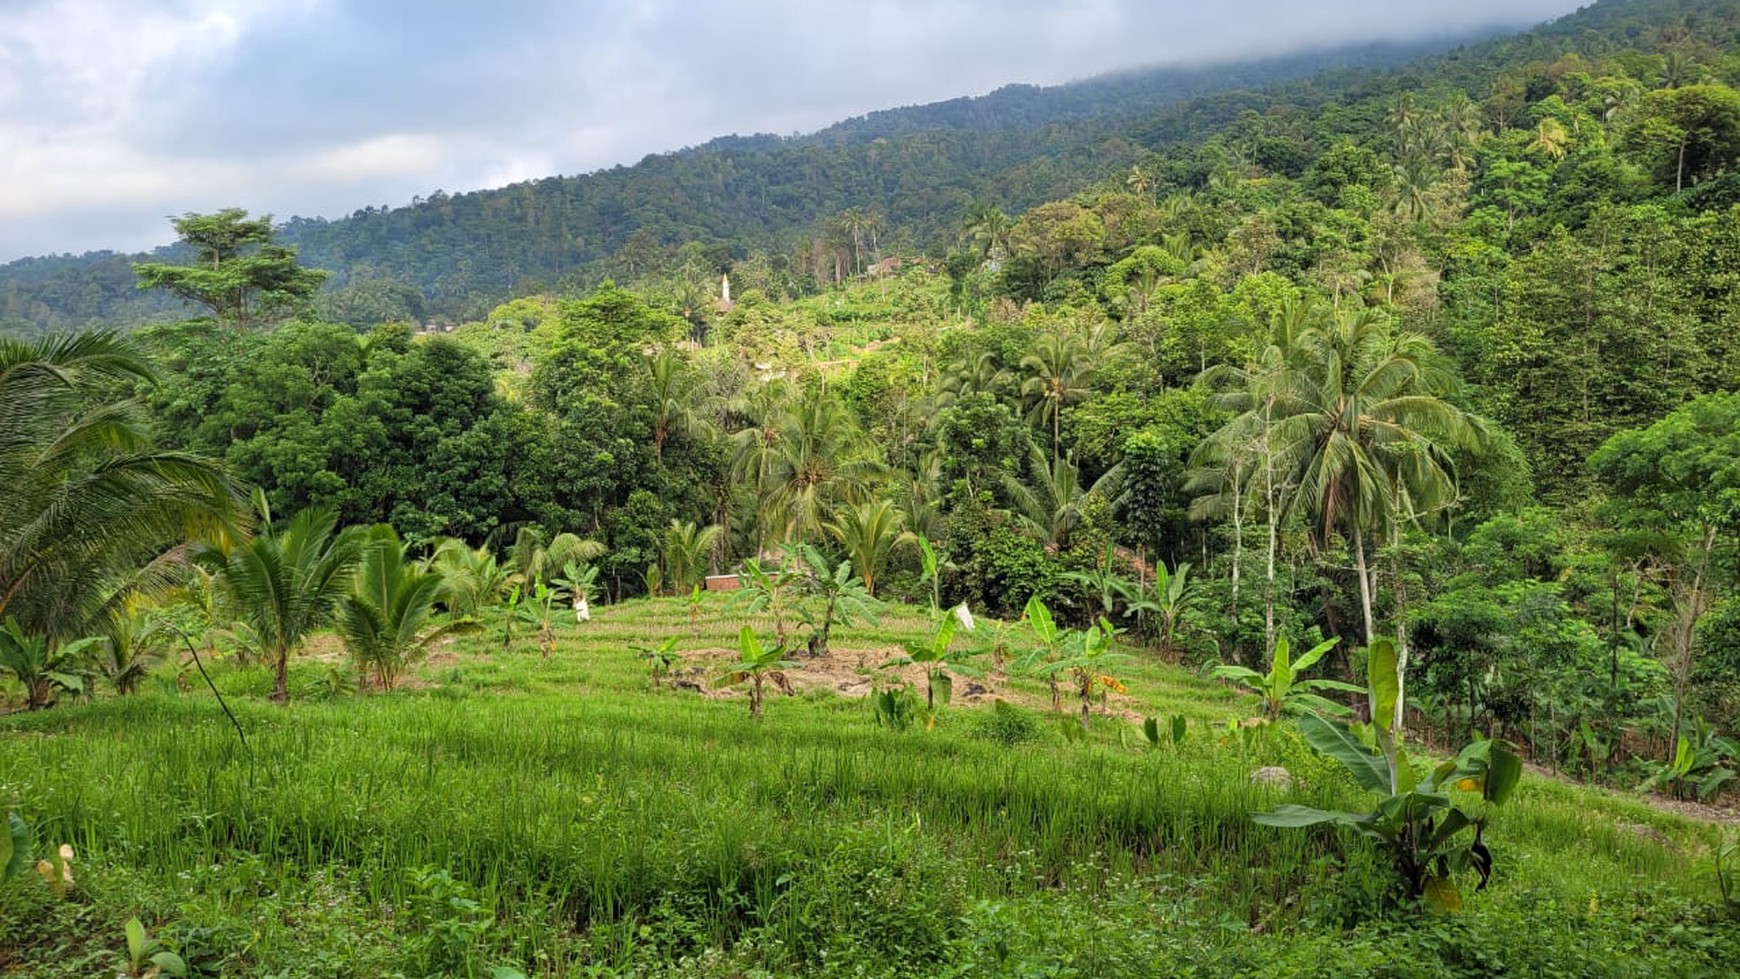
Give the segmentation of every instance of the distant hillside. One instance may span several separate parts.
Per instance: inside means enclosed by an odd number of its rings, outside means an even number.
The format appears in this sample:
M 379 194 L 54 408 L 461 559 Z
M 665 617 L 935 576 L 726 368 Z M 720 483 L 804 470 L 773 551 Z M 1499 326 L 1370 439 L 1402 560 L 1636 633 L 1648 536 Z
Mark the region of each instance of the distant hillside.
M 1134 162 L 1145 150 L 1122 135 L 1161 109 L 1210 94 L 1273 85 L 1336 70 L 1394 67 L 1462 39 L 1441 39 L 1410 44 L 1376 44 L 1230 64 L 1124 72 L 1052 87 L 1008 85 L 986 95 L 874 112 L 801 136 L 725 136 L 700 145 L 587 175 L 543 179 L 455 196 L 437 191 L 402 208 L 366 208 L 338 220 L 295 218 L 284 224 L 285 239 L 299 246 L 306 263 L 335 271 L 329 290 L 360 282 L 391 282 L 416 291 L 406 304 L 421 314 L 452 319 L 486 309 L 510 293 L 549 288 L 609 259 L 641 228 L 662 244 L 696 241 L 723 244 L 736 255 L 751 247 L 783 249 L 805 235 L 818 220 L 848 207 L 872 208 L 919 241 L 949 231 L 969 199 L 981 198 L 1013 212 L 1061 195 Z M 174 317 L 182 311 L 171 299 L 135 291 L 129 263 L 144 256 L 102 251 L 83 255 L 25 258 L 0 267 L 0 329 L 22 332 Z M 152 256 L 175 255 L 167 246 Z
M 952 237 L 967 202 L 980 199 L 1013 214 L 1122 173 L 1159 150 L 1196 143 L 1242 125 L 1238 139 L 1257 165 L 1292 176 L 1336 136 L 1320 128 L 1272 136 L 1328 105 L 1369 113 L 1377 98 L 1401 90 L 1451 86 L 1491 103 L 1495 82 L 1557 55 L 1619 47 L 1653 50 L 1694 42 L 1724 44 L 1733 29 L 1735 0 L 1605 0 L 1527 33 L 1455 47 L 1451 38 L 1409 45 L 1374 45 L 1217 66 L 1122 73 L 1051 88 L 1011 85 L 981 97 L 871 113 L 805 136 L 734 136 L 587 175 L 549 178 L 455 196 L 437 191 L 402 208 L 366 208 L 338 220 L 294 218 L 282 227 L 308 264 L 334 271 L 327 290 L 355 308 L 401 317 L 455 320 L 475 317 L 510 295 L 582 287 L 606 277 L 640 275 L 684 242 L 700 243 L 707 261 L 724 266 L 760 248 L 779 260 L 817 232 L 822 221 L 851 207 L 880 217 L 884 239 L 914 250 Z M 99 253 L 22 260 L 0 267 L 0 329 L 21 332 L 172 317 L 181 311 L 164 297 L 136 292 L 128 263 L 139 256 Z M 1199 186 L 1211 174 L 1209 163 L 1174 154 L 1157 169 L 1158 188 Z

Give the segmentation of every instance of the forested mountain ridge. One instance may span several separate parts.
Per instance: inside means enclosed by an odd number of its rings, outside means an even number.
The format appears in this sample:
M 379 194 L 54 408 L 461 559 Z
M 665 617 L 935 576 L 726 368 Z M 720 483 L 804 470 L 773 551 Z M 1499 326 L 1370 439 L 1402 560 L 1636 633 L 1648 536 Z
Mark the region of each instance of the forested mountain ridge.
M 1130 166 L 1152 145 L 1211 130 L 1255 97 L 1212 100 L 1168 124 L 1154 119 L 1165 107 L 1222 93 L 1270 91 L 1266 99 L 1324 99 L 1372 71 L 1395 67 L 1456 42 L 1454 38 L 1403 44 L 1376 44 L 1209 66 L 1132 71 L 1046 88 L 1013 84 L 983 96 L 874 112 L 804 136 L 724 136 L 694 147 L 586 175 L 547 178 L 493 190 L 451 195 L 438 191 L 403 207 L 368 207 L 336 220 L 292 218 L 284 227 L 285 240 L 300 247 L 306 263 L 335 273 L 328 290 L 351 289 L 365 305 L 414 319 L 475 317 L 505 297 L 644 271 L 660 248 L 694 240 L 712 246 L 720 265 L 754 247 L 782 253 L 804 238 L 819 221 L 849 207 L 874 211 L 914 249 L 953 233 L 955 216 L 974 198 L 1017 212 Z M 175 316 L 180 304 L 135 290 L 129 263 L 147 257 L 95 251 L 84 255 L 25 258 L 0 267 L 0 330 L 24 333 L 102 323 L 121 324 Z

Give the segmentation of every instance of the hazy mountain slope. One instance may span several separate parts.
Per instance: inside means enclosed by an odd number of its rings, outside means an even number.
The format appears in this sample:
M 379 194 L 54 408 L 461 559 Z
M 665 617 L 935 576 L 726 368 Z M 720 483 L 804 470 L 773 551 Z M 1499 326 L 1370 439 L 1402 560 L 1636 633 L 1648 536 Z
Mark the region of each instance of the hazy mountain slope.
M 457 195 L 436 192 L 405 207 L 364 209 L 337 220 L 292 218 L 284 229 L 308 263 L 335 271 L 332 288 L 356 279 L 385 278 L 413 287 L 426 297 L 431 315 L 453 315 L 492 304 L 510 291 L 552 285 L 563 276 L 613 254 L 641 227 L 664 241 L 691 240 L 782 248 L 826 215 L 854 206 L 879 210 L 890 224 L 922 237 L 949 227 L 967 200 L 980 196 L 1013 211 L 1054 198 L 1136 159 L 1142 150 L 1119 136 L 1159 109 L 1216 92 L 1272 85 L 1337 69 L 1393 67 L 1454 42 L 1440 39 L 1412 44 L 1378 44 L 1221 65 L 1125 72 L 1053 87 L 1010 85 L 983 96 L 873 112 L 803 136 L 723 136 L 700 146 L 647 157 L 635 165 Z M 171 300 L 135 291 L 129 264 L 141 256 L 104 252 L 22 259 L 0 267 L 0 328 L 21 332 L 171 316 L 180 310 Z
M 871 113 L 804 136 L 730 136 L 612 169 L 451 196 L 438 191 L 405 207 L 364 209 L 341 219 L 292 219 L 284 229 L 307 263 L 334 271 L 331 290 L 353 285 L 393 293 L 395 307 L 417 316 L 452 319 L 476 315 L 510 294 L 562 287 L 635 272 L 640 253 L 687 241 L 701 242 L 721 262 L 757 247 L 783 253 L 815 232 L 819 221 L 852 207 L 881 214 L 886 235 L 902 232 L 913 249 L 951 235 L 965 204 L 976 197 L 1015 213 L 1120 172 L 1157 149 L 1195 141 L 1257 119 L 1249 140 L 1260 164 L 1285 173 L 1305 160 L 1263 158 L 1263 126 L 1309 128 L 1308 139 L 1293 138 L 1292 157 L 1318 150 L 1339 123 L 1369 132 L 1378 98 L 1397 90 L 1449 85 L 1489 101 L 1500 79 L 1527 87 L 1526 67 L 1568 53 L 1627 47 L 1651 50 L 1728 42 L 1740 23 L 1736 0 L 1604 0 L 1535 30 L 1418 58 L 1453 42 L 1369 46 L 1219 66 L 1123 73 L 1052 88 L 1010 85 L 985 96 Z M 0 329 L 22 332 L 177 315 L 179 309 L 163 297 L 134 291 L 128 256 L 104 253 L 25 259 L 0 267 Z M 1172 160 L 1174 184 L 1206 179 L 1198 165 Z

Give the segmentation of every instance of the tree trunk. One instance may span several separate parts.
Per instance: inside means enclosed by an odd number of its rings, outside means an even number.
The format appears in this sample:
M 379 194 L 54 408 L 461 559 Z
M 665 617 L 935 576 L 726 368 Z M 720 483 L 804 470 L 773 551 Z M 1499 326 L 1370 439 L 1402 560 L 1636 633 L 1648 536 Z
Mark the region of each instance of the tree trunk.
M 289 699 L 287 684 L 287 673 L 288 651 L 284 650 L 277 654 L 274 666 L 274 688 L 270 698 L 272 702 L 282 705 L 287 703 Z
M 1714 526 L 1706 525 L 1700 545 L 1701 559 L 1671 634 L 1674 644 L 1674 693 L 1675 705 L 1672 729 L 1666 748 L 1668 763 L 1672 762 L 1683 726 L 1684 704 L 1694 663 L 1695 628 L 1709 604 L 1704 587 L 1714 542 Z
M 1235 535 L 1231 576 L 1230 614 L 1236 624 L 1238 616 L 1242 560 L 1243 516 L 1244 501 L 1242 491 L 1242 466 L 1235 461 L 1233 476 L 1233 498 L 1232 521 Z
M 1275 643 L 1274 601 L 1275 569 L 1278 544 L 1278 532 L 1273 473 L 1273 454 L 1268 425 L 1269 421 L 1265 416 L 1264 448 L 1265 498 L 1268 535 L 1267 548 L 1265 596 L 1265 662 L 1272 659 Z
M 1364 643 L 1369 647 L 1375 634 L 1371 581 L 1363 543 L 1363 531 L 1355 525 L 1353 533 L 1356 567 L 1359 583 L 1362 610 Z

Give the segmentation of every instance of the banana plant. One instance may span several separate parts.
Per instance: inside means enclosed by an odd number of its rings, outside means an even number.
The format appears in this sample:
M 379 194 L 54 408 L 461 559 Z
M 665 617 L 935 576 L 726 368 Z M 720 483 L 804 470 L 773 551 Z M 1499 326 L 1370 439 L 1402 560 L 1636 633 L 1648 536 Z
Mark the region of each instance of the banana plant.
M 788 563 L 778 568 L 764 568 L 757 557 L 745 561 L 743 566 L 746 585 L 733 600 L 733 604 L 741 607 L 751 614 L 769 614 L 775 619 L 776 643 L 783 648 L 787 642 L 786 616 L 788 591 L 797 581 L 796 570 Z
M 963 618 L 952 614 L 941 618 L 929 639 L 923 642 L 909 642 L 904 645 L 906 652 L 882 664 L 882 669 L 894 666 L 919 665 L 927 671 L 926 710 L 934 713 L 937 699 L 947 706 L 952 697 L 953 681 L 949 671 L 978 676 L 978 671 L 963 661 L 977 654 L 973 650 L 955 651 L 950 646 Z
M 1312 748 L 1340 763 L 1363 789 L 1380 797 L 1371 811 L 1334 811 L 1289 804 L 1252 816 L 1261 825 L 1296 828 L 1325 824 L 1345 825 L 1375 840 L 1386 849 L 1409 897 L 1445 913 L 1459 911 L 1463 900 L 1455 878 L 1471 871 L 1478 876 L 1481 890 L 1491 877 L 1493 856 L 1482 837 L 1492 808 L 1504 804 L 1521 780 L 1522 760 L 1503 742 L 1483 740 L 1465 746 L 1456 757 L 1435 767 L 1425 779 L 1419 778 L 1403 749 L 1403 732 L 1395 720 L 1401 688 L 1395 646 L 1390 639 L 1378 639 L 1369 649 L 1367 690 L 1374 722 L 1361 728 L 1370 734 L 1375 747 L 1348 723 L 1309 712 L 1297 720 L 1298 729 Z M 1470 800 L 1450 796 L 1452 790 L 1476 796 Z
M 52 646 L 47 636 L 26 635 L 16 620 L 9 616 L 0 627 L 0 670 L 13 675 L 24 688 L 27 708 L 35 711 L 51 706 L 62 692 L 84 693 L 89 673 L 88 663 L 94 651 L 104 640 L 99 637 L 88 637 Z
M 509 586 L 504 602 L 503 633 L 502 647 L 506 651 L 512 644 L 516 624 L 525 621 L 527 617 L 522 610 L 526 597 L 526 592 L 521 584 L 514 583 Z
M 856 576 L 849 558 L 833 564 L 814 546 L 805 544 L 787 549 L 788 564 L 801 568 L 796 584 L 799 594 L 814 601 L 799 605 L 799 618 L 810 627 L 809 651 L 811 655 L 827 655 L 832 625 L 839 624 L 848 627 L 859 620 L 876 622 L 879 603 L 869 593 L 862 579 Z
M 1117 605 L 1136 589 L 1136 584 L 1117 570 L 1113 550 L 1109 545 L 1102 549 L 1101 557 L 1092 570 L 1063 572 L 1059 577 L 1080 587 L 1083 595 L 1098 604 L 1098 615 L 1109 618 L 1115 614 Z
M 562 576 L 552 580 L 555 589 L 568 595 L 575 613 L 576 623 L 589 621 L 591 616 L 589 602 L 600 571 L 596 566 L 579 564 L 571 561 L 564 564 Z
M 642 644 L 638 644 L 633 647 L 638 651 L 641 657 L 650 661 L 652 682 L 655 689 L 659 688 L 662 680 L 677 665 L 681 663 L 681 657 L 675 650 L 679 638 L 673 635 L 656 647 Z
M 1010 632 L 1014 625 L 1000 620 L 988 620 L 988 626 L 971 630 L 978 636 L 974 642 L 974 655 L 990 655 L 993 672 L 1001 672 L 1011 657 L 1012 645 L 1010 639 Z
M 1101 618 L 1099 622 L 1083 630 L 1070 630 L 1063 638 L 1061 656 L 1040 667 L 1052 678 L 1067 672 L 1079 702 L 1079 720 L 1083 729 L 1087 729 L 1092 699 L 1096 693 L 1107 691 L 1126 692 L 1126 687 L 1112 671 L 1119 664 L 1129 659 L 1129 655 L 1113 651 L 1117 631 L 1107 619 Z
M 1700 720 L 1695 727 L 1696 741 L 1683 734 L 1677 739 L 1675 758 L 1671 763 L 1660 766 L 1636 790 L 1642 794 L 1664 787 L 1669 788 L 1676 797 L 1685 798 L 1695 795 L 1701 799 L 1709 799 L 1726 783 L 1735 777 L 1735 765 L 1740 762 L 1740 741 L 1714 734 Z
M 543 660 L 548 660 L 553 654 L 555 645 L 553 634 L 553 617 L 556 606 L 564 596 L 559 588 L 552 583 L 539 580 L 534 583 L 532 591 L 532 602 L 527 606 L 522 606 L 530 611 L 538 628 L 539 646 Z
M 1288 641 L 1281 636 L 1277 641 L 1268 674 L 1261 674 L 1243 666 L 1223 665 L 1212 670 L 1212 676 L 1233 681 L 1251 689 L 1261 697 L 1264 717 L 1272 721 L 1287 713 L 1314 711 L 1336 716 L 1348 716 L 1351 712 L 1348 707 L 1330 700 L 1314 692 L 1318 690 L 1336 690 L 1360 694 L 1365 692 L 1365 688 L 1336 680 L 1321 678 L 1303 679 L 1302 674 L 1339 643 L 1338 637 L 1325 640 L 1303 654 L 1295 661 L 1291 660 Z
M 536 632 L 542 657 L 548 660 L 554 653 L 553 615 L 556 607 L 563 594 L 549 582 L 536 580 L 523 592 L 518 584 L 510 591 L 504 628 L 504 649 L 510 643 L 516 624 L 527 626 Z
M 739 647 L 741 659 L 715 682 L 720 685 L 731 686 L 747 682 L 749 685 L 751 718 L 758 719 L 762 716 L 763 685 L 770 676 L 783 685 L 783 676 L 780 671 L 795 667 L 796 663 L 785 658 L 787 647 L 782 641 L 765 648 L 751 626 L 744 624 L 739 633 Z
M 1016 663 L 1016 669 L 1020 672 L 1044 677 L 1048 681 L 1053 711 L 1061 710 L 1061 690 L 1058 680 L 1059 671 L 1049 668 L 1060 659 L 1062 636 L 1046 604 L 1036 595 L 1028 600 L 1023 616 L 1039 645 L 1030 651 Z
M 941 573 L 954 567 L 945 557 L 941 556 L 930 541 L 921 535 L 915 539 L 920 552 L 921 566 L 920 586 L 927 583 L 931 586 L 930 604 L 933 615 L 941 612 Z
M 1150 613 L 1157 617 L 1162 657 L 1170 657 L 1178 652 L 1178 633 L 1187 616 L 1199 602 L 1201 592 L 1189 576 L 1192 565 L 1184 561 L 1169 573 L 1163 563 L 1157 561 L 1153 586 L 1146 590 L 1139 588 L 1131 593 L 1132 599 L 1124 614 L 1142 616 Z
M 702 596 L 702 588 L 699 583 L 692 587 L 690 596 L 687 601 L 687 605 L 692 635 L 697 641 L 700 637 L 700 622 L 704 607 L 704 602 Z

